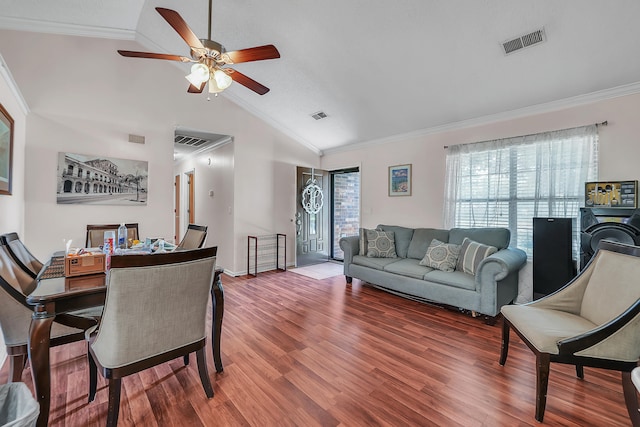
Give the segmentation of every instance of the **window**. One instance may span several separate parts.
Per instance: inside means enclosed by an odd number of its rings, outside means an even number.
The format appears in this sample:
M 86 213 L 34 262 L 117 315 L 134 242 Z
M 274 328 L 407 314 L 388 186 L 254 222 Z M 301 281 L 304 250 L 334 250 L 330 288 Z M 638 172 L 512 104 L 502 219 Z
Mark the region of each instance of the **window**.
M 449 147 L 446 156 L 446 172 L 444 222 L 446 227 L 508 227 L 511 231 L 511 244 L 526 251 L 528 256 L 532 257 L 532 217 L 574 217 L 574 259 L 578 253 L 578 235 L 577 218 L 580 206 L 584 206 L 584 194 L 585 182 L 597 180 L 598 141 L 597 125 L 511 138 Z
M 333 171 L 330 172 L 331 180 L 331 196 L 332 204 L 331 208 L 332 234 L 332 239 L 331 258 L 338 260 L 344 260 L 344 254 L 339 245 L 340 238 L 347 236 L 358 235 L 359 231 L 360 205 L 360 177 L 359 168 L 352 168 Z

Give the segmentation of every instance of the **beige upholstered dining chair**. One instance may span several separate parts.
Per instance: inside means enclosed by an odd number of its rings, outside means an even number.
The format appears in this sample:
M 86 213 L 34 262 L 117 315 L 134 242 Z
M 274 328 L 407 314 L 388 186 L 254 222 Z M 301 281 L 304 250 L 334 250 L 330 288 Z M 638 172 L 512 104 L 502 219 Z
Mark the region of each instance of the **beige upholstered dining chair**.
M 43 263 L 38 260 L 27 248 L 19 238 L 17 233 L 13 232 L 0 236 L 0 240 L 7 248 L 14 261 L 25 271 L 34 278 L 36 277 L 43 267 Z
M 2 331 L 10 364 L 9 381 L 14 382 L 20 381 L 23 369 L 27 361 L 29 329 L 33 312 L 33 308 L 26 303 L 26 296 L 34 290 L 37 283 L 32 277 L 15 263 L 10 254 L 6 245 L 0 242 L 0 327 Z M 55 320 L 52 326 L 50 346 L 55 346 L 84 339 L 84 329 L 96 324 L 95 319 L 81 318 L 74 316 L 62 316 Z
M 85 247 L 98 247 L 104 245 L 104 233 L 107 231 L 114 231 L 117 237 L 117 231 L 120 225 L 121 224 L 104 224 L 98 225 L 88 224 L 86 227 L 86 240 Z M 138 223 L 126 223 L 127 231 L 127 239 L 132 241 L 133 240 L 139 240 L 139 230 Z
M 207 397 L 213 397 L 213 392 L 207 370 L 205 354 L 207 305 L 214 275 L 216 247 L 185 251 L 148 255 L 113 256 L 111 262 L 111 267 L 103 316 L 99 326 L 87 332 L 90 379 L 89 402 L 95 398 L 97 383 L 97 369 L 108 381 L 109 397 L 107 425 L 116 426 L 119 410 L 121 378 L 196 351 L 199 375 Z
M 198 225 L 194 224 L 189 224 L 186 232 L 182 240 L 178 245 L 176 249 L 178 250 L 202 248 L 205 242 L 207 234 L 207 226 Z
M 640 247 L 605 241 L 600 242 L 598 251 L 580 274 L 564 287 L 549 296 L 528 304 L 503 306 L 501 311 L 504 315 L 500 364 L 504 365 L 508 354 L 509 332 L 512 328 L 536 356 L 536 420 L 542 422 L 545 410 L 550 362 L 575 365 L 578 378 L 584 379 L 584 366 L 621 371 L 623 391 L 629 415 L 634 426 L 640 426 L 637 395 L 631 379 L 631 372 L 638 364 L 640 357 Z

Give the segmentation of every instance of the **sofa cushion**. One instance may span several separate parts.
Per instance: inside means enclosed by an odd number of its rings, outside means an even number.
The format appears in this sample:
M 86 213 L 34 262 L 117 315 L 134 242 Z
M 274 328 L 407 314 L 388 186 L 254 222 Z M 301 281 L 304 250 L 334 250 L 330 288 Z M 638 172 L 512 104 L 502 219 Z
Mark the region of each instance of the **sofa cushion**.
M 418 279 L 423 279 L 425 274 L 433 270 L 432 268 L 420 265 L 418 260 L 408 258 L 406 259 L 400 259 L 393 263 L 388 264 L 384 266 L 383 270 L 387 272 L 401 275 Z
M 449 231 L 447 230 L 428 228 L 418 228 L 413 231 L 413 236 L 409 245 L 408 250 L 407 257 L 419 260 L 423 259 L 430 244 L 434 238 L 443 242 L 448 242 L 449 238 Z
M 448 272 L 454 271 L 459 253 L 460 249 L 460 246 L 442 242 L 436 239 L 433 239 L 423 259 L 418 263 L 421 265 Z
M 479 263 L 487 257 L 497 252 L 497 247 L 482 244 L 465 237 L 462 244 L 456 267 L 456 270 L 464 272 L 475 276 Z
M 425 274 L 424 280 L 453 287 L 470 290 L 475 290 L 476 286 L 475 281 L 475 277 L 464 273 L 460 271 L 446 272 L 438 270 L 434 270 Z
M 367 240 L 367 257 L 386 258 L 395 258 L 397 257 L 395 248 L 394 233 L 389 231 L 366 230 Z
M 448 242 L 454 244 L 461 245 L 465 237 L 466 237 L 472 240 L 486 245 L 495 246 L 498 250 L 508 248 L 510 241 L 510 231 L 506 228 L 452 228 L 449 232 L 449 238 Z
M 385 266 L 386 266 L 392 263 L 398 262 L 401 258 L 370 258 L 365 255 L 355 255 L 352 260 L 352 264 L 371 268 L 377 270 L 384 270 Z
M 368 249 L 367 233 L 368 229 L 363 228 L 359 228 L 359 254 L 366 256 Z
M 393 232 L 395 237 L 395 245 L 396 253 L 398 257 L 406 258 L 409 245 L 412 239 L 414 233 L 414 229 L 400 226 L 381 225 L 382 224 L 377 227 L 378 230 Z

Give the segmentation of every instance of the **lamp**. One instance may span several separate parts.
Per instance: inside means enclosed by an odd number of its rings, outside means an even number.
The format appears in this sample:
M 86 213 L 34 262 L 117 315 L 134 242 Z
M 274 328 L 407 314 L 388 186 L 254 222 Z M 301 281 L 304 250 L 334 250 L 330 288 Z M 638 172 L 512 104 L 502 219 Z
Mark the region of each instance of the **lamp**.
M 203 83 L 209 80 L 210 75 L 209 68 L 205 65 L 201 63 L 195 63 L 191 68 L 191 73 L 185 77 L 193 86 L 199 87 Z
M 217 93 L 221 92 L 230 86 L 233 80 L 230 76 L 220 69 L 218 69 L 212 74 L 210 74 L 209 81 L 209 93 Z

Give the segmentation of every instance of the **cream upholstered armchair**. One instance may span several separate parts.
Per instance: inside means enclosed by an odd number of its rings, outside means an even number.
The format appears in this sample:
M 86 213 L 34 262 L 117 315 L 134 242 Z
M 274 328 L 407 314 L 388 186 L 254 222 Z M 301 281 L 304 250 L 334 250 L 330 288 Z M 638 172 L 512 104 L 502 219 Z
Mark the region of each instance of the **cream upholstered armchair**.
M 536 356 L 536 420 L 542 422 L 545 409 L 550 362 L 554 362 L 575 365 L 578 378 L 584 379 L 583 366 L 621 371 L 623 390 L 628 412 L 634 426 L 640 426 L 637 395 L 631 379 L 631 372 L 637 366 L 640 356 L 640 247 L 605 241 L 601 242 L 597 252 L 582 272 L 567 285 L 551 295 L 528 304 L 503 306 L 501 311 L 504 315 L 500 364 L 505 365 L 509 342 L 509 332 L 512 328 Z
M 177 245 L 177 250 L 194 249 L 203 247 L 206 239 L 207 233 L 207 226 L 198 225 L 194 224 L 189 224 L 186 232 L 181 242 Z
M 87 332 L 90 381 L 89 402 L 95 398 L 97 382 L 97 368 L 108 381 L 109 397 L 107 425 L 116 425 L 118 420 L 121 382 L 124 377 L 196 351 L 199 375 L 207 397 L 213 397 L 213 391 L 208 374 L 204 350 L 206 341 L 206 315 L 210 292 L 214 275 L 216 247 L 150 255 L 112 256 L 103 316 L 98 327 Z

